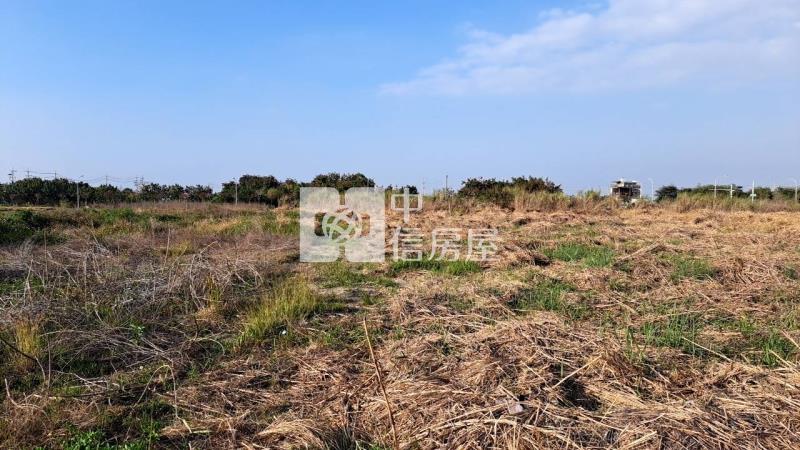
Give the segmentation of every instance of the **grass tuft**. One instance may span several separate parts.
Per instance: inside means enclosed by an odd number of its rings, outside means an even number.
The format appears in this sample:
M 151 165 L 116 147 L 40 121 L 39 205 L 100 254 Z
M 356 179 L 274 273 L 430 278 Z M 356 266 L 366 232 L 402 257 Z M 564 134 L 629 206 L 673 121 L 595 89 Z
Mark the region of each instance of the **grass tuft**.
M 673 267 L 670 279 L 675 282 L 685 279 L 699 279 L 697 280 L 712 279 L 717 273 L 706 260 L 694 257 L 676 255 L 668 258 Z
M 262 227 L 265 232 L 276 235 L 295 236 L 299 235 L 300 230 L 299 223 L 299 216 L 292 214 L 287 214 L 280 217 L 273 211 L 269 211 L 263 216 Z
M 392 262 L 390 266 L 389 273 L 393 276 L 405 271 L 423 270 L 457 276 L 478 272 L 482 269 L 480 265 L 477 261 L 466 261 L 462 260 L 450 261 L 431 259 L 424 257 L 420 260 L 401 260 Z
M 544 250 L 544 254 L 550 258 L 568 262 L 581 262 L 587 267 L 606 267 L 611 265 L 614 260 L 614 251 L 608 247 L 596 245 L 590 245 L 578 243 L 563 243 L 554 248 Z
M 704 324 L 701 317 L 696 314 L 677 314 L 671 316 L 665 321 L 650 322 L 643 324 L 639 330 L 648 346 L 670 347 L 681 349 L 685 352 L 694 355 L 703 351 L 692 342 L 697 343 L 697 337 Z
M 587 316 L 589 312 L 587 307 L 584 305 L 568 303 L 565 299 L 566 294 L 575 291 L 575 287 L 559 280 L 547 279 L 537 283 L 533 287 L 524 290 L 512 299 L 510 306 L 514 309 L 523 311 L 528 310 L 536 310 L 551 311 L 559 313 L 573 320 L 578 320 Z
M 246 315 L 244 327 L 239 339 L 240 345 L 256 344 L 270 338 L 276 337 L 283 331 L 287 331 L 295 323 L 319 313 L 339 309 L 339 305 L 314 294 L 306 281 L 301 279 L 289 279 L 281 282 L 263 296 L 258 305 Z
M 355 287 L 369 284 L 387 287 L 394 287 L 398 285 L 391 279 L 382 276 L 365 273 L 360 269 L 360 266 L 350 264 L 340 261 L 329 263 L 319 264 L 321 273 L 323 279 L 322 283 L 324 287 Z

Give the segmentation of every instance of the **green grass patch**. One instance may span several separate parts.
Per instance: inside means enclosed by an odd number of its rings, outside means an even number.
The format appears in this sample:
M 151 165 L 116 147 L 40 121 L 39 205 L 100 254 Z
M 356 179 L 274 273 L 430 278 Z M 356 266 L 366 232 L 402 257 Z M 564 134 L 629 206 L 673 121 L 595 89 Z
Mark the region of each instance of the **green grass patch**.
M 514 309 L 522 311 L 533 310 L 553 311 L 563 315 L 573 320 L 579 320 L 589 315 L 589 309 L 586 305 L 567 302 L 565 298 L 567 293 L 573 292 L 577 289 L 573 286 L 560 280 L 546 279 L 537 283 L 531 287 L 520 292 L 511 301 L 509 306 Z
M 398 285 L 392 280 L 383 276 L 365 273 L 363 266 L 350 264 L 340 261 L 335 262 L 319 264 L 322 281 L 322 285 L 329 288 L 334 287 L 356 287 L 366 285 L 374 285 L 388 287 L 394 287 Z
M 173 413 L 173 407 L 159 400 L 150 400 L 123 414 L 116 414 L 109 416 L 103 416 L 103 425 L 101 429 L 85 430 L 81 431 L 72 425 L 67 426 L 71 430 L 70 437 L 59 447 L 65 450 L 146 450 L 157 447 L 161 431 Z M 119 438 L 119 436 L 125 436 L 124 440 Z
M 320 313 L 342 309 L 342 305 L 329 299 L 322 298 L 313 293 L 308 283 L 300 279 L 289 279 L 279 283 L 262 297 L 257 306 L 246 314 L 243 330 L 239 338 L 239 345 L 256 344 L 269 339 L 278 337 L 282 331 L 289 332 L 292 325 L 299 321 Z
M 707 279 L 712 279 L 717 273 L 708 262 L 700 258 L 678 255 L 674 255 L 667 258 L 673 269 L 669 279 L 675 282 L 685 279 L 696 279 L 700 280 Z
M 719 351 L 729 357 L 739 357 L 752 363 L 760 364 L 769 367 L 774 367 L 780 364 L 782 360 L 790 361 L 799 350 L 791 341 L 787 339 L 775 327 L 769 327 L 759 324 L 750 317 L 744 316 L 736 319 L 720 319 L 715 322 L 720 329 L 741 332 L 742 338 L 729 341 Z
M 678 314 L 672 315 L 665 320 L 646 323 L 640 327 L 639 331 L 643 338 L 646 345 L 650 346 L 669 347 L 680 349 L 686 353 L 694 355 L 702 354 L 703 350 L 696 346 L 697 337 L 704 325 L 701 315 L 688 313 L 686 314 Z
M 475 261 L 460 260 L 452 261 L 433 259 L 424 256 L 421 260 L 401 260 L 392 262 L 389 269 L 389 273 L 393 276 L 406 271 L 428 271 L 450 275 L 457 276 L 478 272 L 481 270 L 480 264 Z
M 590 245 L 579 243 L 563 243 L 553 248 L 545 249 L 544 254 L 552 259 L 570 262 L 580 262 L 587 267 L 606 267 L 611 265 L 614 260 L 614 251 L 608 247 L 597 245 Z
M 751 339 L 753 347 L 761 351 L 759 360 L 761 364 L 770 367 L 774 367 L 780 364 L 782 359 L 788 361 L 798 352 L 797 347 L 789 340 L 776 330 L 772 329 L 768 334 L 762 335 Z

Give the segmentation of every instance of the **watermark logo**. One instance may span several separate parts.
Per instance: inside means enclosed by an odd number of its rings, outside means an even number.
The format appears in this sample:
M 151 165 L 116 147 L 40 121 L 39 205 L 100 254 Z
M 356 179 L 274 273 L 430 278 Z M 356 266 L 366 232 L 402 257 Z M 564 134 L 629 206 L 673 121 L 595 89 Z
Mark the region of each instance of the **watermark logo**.
M 344 194 L 344 198 L 335 188 L 315 188 L 305 187 L 300 189 L 300 260 L 304 262 L 332 262 L 342 258 L 351 262 L 381 262 L 385 260 L 386 246 L 385 194 L 382 189 L 370 188 L 350 188 Z M 463 229 L 458 227 L 434 228 L 430 234 L 410 224 L 410 213 L 422 211 L 423 196 L 419 194 L 410 194 L 407 188 L 402 194 L 389 195 L 389 208 L 394 211 L 402 212 L 402 224 L 395 228 L 390 240 L 393 261 L 420 261 L 424 259 L 454 261 L 462 259 L 474 261 L 497 261 L 501 241 L 497 229 Z
M 385 226 L 384 193 L 382 189 L 366 188 L 351 188 L 344 193 L 344 202 L 339 191 L 333 188 L 309 188 L 305 187 L 300 189 L 300 260 L 306 262 L 329 262 L 339 260 L 343 253 L 345 260 L 353 262 L 384 262 Z

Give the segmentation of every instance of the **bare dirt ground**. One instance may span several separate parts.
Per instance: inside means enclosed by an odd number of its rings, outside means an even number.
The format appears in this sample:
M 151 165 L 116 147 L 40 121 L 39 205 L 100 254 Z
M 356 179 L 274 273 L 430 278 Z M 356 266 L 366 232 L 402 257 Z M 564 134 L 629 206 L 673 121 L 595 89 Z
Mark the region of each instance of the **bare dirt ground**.
M 44 211 L 50 225 L 34 239 L 3 247 L 0 253 L 0 316 L 3 398 L 0 414 L 0 448 L 100 448 L 467 448 L 800 448 L 800 213 L 780 212 L 673 211 L 665 208 L 596 211 L 516 212 L 485 206 L 451 211 L 440 205 L 412 216 L 412 224 L 428 232 L 437 227 L 498 228 L 502 241 L 499 261 L 488 263 L 303 264 L 297 261 L 296 215 L 290 210 L 270 212 L 254 208 L 145 208 L 123 213 Z M 396 227 L 401 217 L 392 214 L 388 222 Z

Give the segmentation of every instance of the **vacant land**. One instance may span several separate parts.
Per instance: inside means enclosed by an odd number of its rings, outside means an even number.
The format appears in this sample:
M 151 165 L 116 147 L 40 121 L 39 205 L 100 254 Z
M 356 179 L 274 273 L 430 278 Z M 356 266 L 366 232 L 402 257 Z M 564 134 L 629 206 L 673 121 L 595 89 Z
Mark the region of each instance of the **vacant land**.
M 0 379 L 0 448 L 132 449 L 159 448 L 329 448 L 333 449 L 446 448 L 799 448 L 800 437 L 800 212 L 732 212 L 655 208 L 513 212 L 489 206 L 447 208 L 438 204 L 412 216 L 412 224 L 430 232 L 434 227 L 499 228 L 503 241 L 499 261 L 484 264 L 469 262 L 357 264 L 299 264 L 296 210 L 177 204 L 114 209 L 21 209 L 0 211 Z

